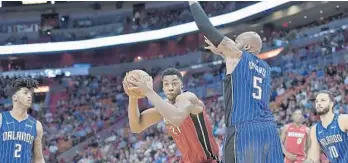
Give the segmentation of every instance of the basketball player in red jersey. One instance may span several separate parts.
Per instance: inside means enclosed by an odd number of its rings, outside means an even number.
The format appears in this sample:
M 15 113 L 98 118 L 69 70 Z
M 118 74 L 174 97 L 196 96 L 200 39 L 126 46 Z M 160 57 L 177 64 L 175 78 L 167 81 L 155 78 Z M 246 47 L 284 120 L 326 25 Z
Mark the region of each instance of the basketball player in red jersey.
M 303 118 L 303 114 L 301 110 L 295 110 L 292 115 L 293 123 L 284 126 L 281 137 L 283 152 L 285 155 L 285 163 L 302 163 L 306 158 L 306 150 L 308 149 L 310 140 L 308 137 L 309 135 L 309 128 L 302 124 Z
M 186 163 L 214 163 L 218 162 L 219 150 L 218 146 L 212 134 L 212 126 L 208 116 L 205 111 L 203 102 L 197 98 L 196 94 L 189 92 L 184 92 L 183 87 L 183 78 L 180 72 L 174 68 L 168 68 L 162 72 L 162 78 L 163 90 L 168 100 L 166 101 L 161 98 L 158 94 L 143 81 L 137 81 L 135 78 L 134 81 L 129 81 L 131 86 L 128 86 L 128 89 L 143 92 L 155 107 L 146 110 L 139 114 L 138 104 L 138 100 L 130 95 L 129 100 L 128 114 L 130 127 L 132 132 L 138 133 L 163 119 L 166 125 L 168 132 L 173 138 L 176 143 L 178 149 L 182 155 L 181 162 Z

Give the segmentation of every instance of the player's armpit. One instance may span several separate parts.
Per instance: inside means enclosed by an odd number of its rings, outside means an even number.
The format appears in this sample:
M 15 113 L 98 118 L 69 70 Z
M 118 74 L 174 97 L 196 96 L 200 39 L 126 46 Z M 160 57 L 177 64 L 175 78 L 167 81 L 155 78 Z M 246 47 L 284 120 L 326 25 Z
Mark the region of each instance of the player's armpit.
M 317 140 L 316 131 L 316 125 L 315 125 L 311 127 L 310 134 L 310 140 L 311 138 L 310 142 L 311 142 L 308 152 L 307 156 L 307 160 L 310 160 L 314 162 L 315 163 L 319 162 L 320 158 L 320 146 Z
M 188 112 L 191 114 L 198 114 L 202 112 L 204 108 L 198 105 L 196 105 Z
M 196 105 L 192 104 L 189 99 L 185 98 L 179 98 L 180 94 L 176 99 L 176 101 L 174 105 L 176 110 L 175 111 L 172 115 L 168 118 L 173 125 L 176 126 L 180 126 L 183 121 L 190 115 L 191 111 L 192 111 L 195 109 Z
M 181 101 L 188 100 L 195 106 L 193 107 L 189 107 L 188 113 L 189 112 L 191 114 L 197 114 L 202 112 L 204 107 L 204 103 L 200 100 L 198 98 L 194 93 L 190 92 L 187 92 L 183 93 L 177 97 L 176 102 L 180 101 L 181 99 Z
M 42 125 L 38 120 L 36 126 L 37 131 L 37 135 L 34 141 L 34 163 L 45 163 L 42 150 L 43 147 L 42 146 L 43 129 Z
M 339 127 L 340 127 L 342 131 L 347 132 L 348 132 L 348 115 L 346 114 L 341 114 L 338 118 Z
M 204 107 L 204 103 L 200 100 L 198 98 L 194 93 L 190 92 L 185 92 L 183 93 L 177 97 L 185 99 L 186 98 L 193 104 L 198 105 L 202 107 Z

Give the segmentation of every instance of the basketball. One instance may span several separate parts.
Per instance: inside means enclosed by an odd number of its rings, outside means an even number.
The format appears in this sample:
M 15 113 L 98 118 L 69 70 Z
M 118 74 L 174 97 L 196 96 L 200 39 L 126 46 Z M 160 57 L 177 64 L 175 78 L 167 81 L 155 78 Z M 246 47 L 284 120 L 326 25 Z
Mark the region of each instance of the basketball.
M 140 99 L 145 97 L 145 93 L 143 92 L 138 91 L 134 90 L 129 90 L 129 88 L 134 87 L 131 83 L 127 82 L 130 81 L 135 80 L 143 82 L 146 82 L 147 85 L 151 87 L 149 88 L 153 88 L 153 80 L 151 76 L 146 72 L 142 70 L 140 70 L 136 69 L 138 70 L 133 70 L 127 73 L 125 77 L 124 76 L 123 84 L 124 90 L 127 95 L 134 98 Z

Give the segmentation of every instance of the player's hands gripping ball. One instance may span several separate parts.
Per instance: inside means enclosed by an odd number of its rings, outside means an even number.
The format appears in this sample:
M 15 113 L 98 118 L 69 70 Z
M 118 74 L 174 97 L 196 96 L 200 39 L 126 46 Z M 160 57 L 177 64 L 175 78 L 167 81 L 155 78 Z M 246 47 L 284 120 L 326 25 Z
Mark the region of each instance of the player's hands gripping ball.
M 139 70 L 135 70 L 128 72 L 124 78 L 123 83 L 124 90 L 127 95 L 133 98 L 138 98 L 136 99 L 144 98 L 147 91 L 152 90 L 153 88 L 153 80 L 151 76 L 147 73 L 145 71 Z

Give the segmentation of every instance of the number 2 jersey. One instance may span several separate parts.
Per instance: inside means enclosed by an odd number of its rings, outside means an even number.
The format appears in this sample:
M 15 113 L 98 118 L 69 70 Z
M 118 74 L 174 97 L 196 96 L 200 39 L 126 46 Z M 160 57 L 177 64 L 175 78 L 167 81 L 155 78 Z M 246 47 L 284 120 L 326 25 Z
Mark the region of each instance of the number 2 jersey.
M 36 120 L 28 114 L 28 118 L 20 122 L 13 118 L 10 112 L 3 112 L 1 113 L 0 131 L 1 136 L 0 145 L 0 163 L 31 163 L 32 159 L 33 144 L 37 134 L 36 125 Z
M 317 139 L 322 149 L 331 163 L 348 163 L 348 134 L 342 131 L 339 126 L 338 120 L 339 114 L 335 114 L 333 119 L 331 123 L 326 127 L 328 128 L 324 128 L 321 122 L 318 122 L 316 128 L 316 133 Z
M 232 74 L 226 76 L 224 80 L 224 99 L 226 108 L 225 109 L 226 115 L 225 115 L 227 126 L 236 125 L 247 122 L 257 122 L 274 121 L 274 117 L 269 107 L 269 102 L 271 91 L 271 87 L 270 66 L 264 61 L 260 59 L 256 56 L 244 51 L 239 62 L 235 68 Z

